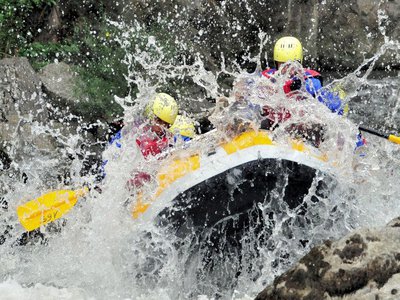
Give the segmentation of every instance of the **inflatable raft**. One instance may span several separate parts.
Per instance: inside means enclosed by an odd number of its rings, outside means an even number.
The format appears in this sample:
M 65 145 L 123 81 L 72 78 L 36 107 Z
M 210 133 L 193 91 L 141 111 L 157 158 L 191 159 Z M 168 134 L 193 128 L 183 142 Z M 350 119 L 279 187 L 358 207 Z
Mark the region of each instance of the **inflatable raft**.
M 335 182 L 332 172 L 332 165 L 327 156 L 314 147 L 293 140 L 283 145 L 273 140 L 270 132 L 263 130 L 245 132 L 210 150 L 204 150 L 206 142 L 201 142 L 177 151 L 160 161 L 161 165 L 149 192 L 145 193 L 140 188 L 136 190 L 136 195 L 132 209 L 133 218 L 137 221 L 156 222 L 157 225 L 168 228 L 175 236 L 185 237 L 191 233 L 218 240 L 227 235 L 235 244 L 250 228 L 264 230 L 271 221 L 271 213 L 276 212 L 277 206 L 268 210 L 262 209 L 275 201 L 279 202 L 282 209 L 290 209 L 295 214 L 302 214 L 307 208 L 304 199 L 328 194 L 330 188 Z M 65 214 L 74 206 L 81 190 L 51 192 L 18 207 L 18 216 L 25 229 L 30 231 L 55 220 Z M 256 227 L 250 225 L 256 223 Z
M 158 225 L 169 228 L 176 236 L 184 238 L 191 233 L 200 234 L 217 245 L 221 237 L 236 243 L 250 228 L 264 230 L 271 216 L 265 215 L 264 209 L 272 200 L 280 202 L 285 207 L 298 214 L 304 213 L 307 205 L 303 200 L 312 193 L 313 201 L 318 201 L 317 196 L 327 194 L 330 185 L 336 184 L 328 157 L 315 148 L 298 141 L 290 141 L 285 147 L 273 141 L 269 131 L 260 130 L 242 133 L 231 140 L 216 147 L 215 151 L 208 152 L 200 151 L 194 153 L 190 151 L 180 152 L 164 162 L 156 177 L 157 188 L 151 196 L 139 193 L 133 208 L 133 218 L 138 219 L 156 219 Z

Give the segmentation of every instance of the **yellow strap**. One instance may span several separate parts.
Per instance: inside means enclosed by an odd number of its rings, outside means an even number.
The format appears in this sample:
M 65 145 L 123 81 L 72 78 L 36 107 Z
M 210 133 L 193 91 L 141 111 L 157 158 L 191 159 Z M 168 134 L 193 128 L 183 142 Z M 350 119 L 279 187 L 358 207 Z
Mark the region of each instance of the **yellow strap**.
M 400 137 L 393 135 L 389 135 L 388 140 L 394 143 L 399 144 L 400 144 Z

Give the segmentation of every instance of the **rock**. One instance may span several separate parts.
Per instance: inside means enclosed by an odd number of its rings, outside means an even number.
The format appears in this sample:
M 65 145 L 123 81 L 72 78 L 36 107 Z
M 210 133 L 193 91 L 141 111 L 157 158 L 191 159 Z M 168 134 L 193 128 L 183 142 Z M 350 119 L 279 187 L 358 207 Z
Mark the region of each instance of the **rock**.
M 400 281 L 400 274 L 395 274 L 389 279 L 387 283 L 380 287 L 376 282 L 371 282 L 366 286 L 353 294 L 342 297 L 335 297 L 329 298 L 332 300 L 337 300 L 341 299 L 346 300 L 357 300 L 361 299 L 366 300 L 394 300 L 399 299 L 400 295 L 399 283 Z
M 44 90 L 48 100 L 54 107 L 58 111 L 57 116 L 51 116 L 53 120 L 53 127 L 61 132 L 63 136 L 69 136 L 72 134 L 79 134 L 83 140 L 83 144 L 79 147 L 84 150 L 83 152 L 91 153 L 89 160 L 94 161 L 99 158 L 104 148 L 104 145 L 107 134 L 106 130 L 107 124 L 97 123 L 91 125 L 91 118 L 87 115 L 83 114 L 79 106 L 80 99 L 75 94 L 77 87 L 76 83 L 78 79 L 76 75 L 68 64 L 62 62 L 49 64 L 39 71 L 40 77 L 43 83 Z M 70 113 L 77 116 L 66 123 L 60 123 L 56 121 L 60 118 L 64 118 Z
M 327 241 L 322 245 L 315 247 L 293 267 L 285 273 L 275 279 L 273 283 L 257 296 L 256 300 L 280 299 L 397 299 L 400 290 L 398 285 L 400 277 L 400 252 L 399 248 L 400 240 L 400 217 L 389 223 L 386 227 L 378 229 L 360 229 L 335 242 Z
M 44 120 L 46 113 L 45 109 L 42 108 L 44 103 L 40 101 L 41 91 L 41 83 L 26 58 L 12 58 L 0 60 L 0 77 L 1 115 L 1 122 L 12 122 L 16 118 L 18 118 L 17 114 L 19 113 L 26 117 L 30 115 L 33 110 L 36 113 L 35 118 L 39 120 Z
M 0 60 L 0 160 L 0 166 L 2 170 L 7 170 L 7 178 L 23 177 L 24 182 L 30 178 L 41 178 L 42 182 L 50 186 L 56 186 L 58 180 L 65 177 L 69 172 L 71 161 L 68 156 L 79 150 L 79 142 L 90 145 L 95 139 L 88 133 L 86 137 L 79 137 L 80 132 L 77 118 L 69 120 L 62 109 L 55 108 L 48 105 L 47 99 L 42 92 L 42 84 L 26 58 L 13 58 Z M 71 141 L 77 144 L 75 149 L 73 145 L 67 145 L 72 136 L 76 136 Z
M 42 97 L 41 84 L 34 71 L 26 58 L 13 58 L 0 60 L 0 76 L 1 80 L 0 85 L 0 139 L 2 143 L 1 147 L 3 150 L 11 146 L 17 137 L 23 137 L 27 139 L 23 142 L 28 144 L 31 136 L 31 133 L 26 124 L 39 122 L 39 123 L 48 121 L 47 109 Z M 20 157 L 22 153 L 17 153 L 21 151 L 24 152 L 23 147 L 17 147 L 15 155 Z M 53 147 L 48 150 L 53 150 Z
M 61 62 L 59 63 L 53 63 L 46 66 L 39 71 L 40 78 L 43 83 L 46 93 L 50 96 L 49 98 L 57 107 L 64 108 L 71 107 L 75 107 L 76 99 L 74 92 L 76 88 L 75 85 L 75 79 L 76 77 L 74 73 L 71 69 L 66 63 Z

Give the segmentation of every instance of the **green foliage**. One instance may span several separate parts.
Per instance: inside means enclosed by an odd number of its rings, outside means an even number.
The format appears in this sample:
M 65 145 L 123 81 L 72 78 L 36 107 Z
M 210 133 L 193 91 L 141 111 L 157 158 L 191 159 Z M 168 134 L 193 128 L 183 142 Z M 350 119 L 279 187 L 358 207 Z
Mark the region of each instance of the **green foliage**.
M 29 59 L 33 67 L 37 71 L 50 63 L 58 61 L 63 61 L 71 65 L 79 75 L 75 92 L 77 99 L 81 100 L 76 113 L 83 115 L 90 121 L 102 120 L 111 121 L 121 115 L 122 111 L 121 107 L 114 102 L 114 95 L 125 97 L 129 91 L 124 76 L 127 72 L 126 67 L 122 62 L 124 54 L 118 45 L 110 39 L 114 29 L 106 23 L 104 13 L 100 4 L 96 14 L 102 14 L 98 20 L 85 11 L 78 11 L 81 15 L 77 20 L 75 15 L 66 17 L 63 24 L 64 28 L 67 27 L 64 33 L 57 32 L 57 39 L 63 42 L 46 41 L 44 38 L 36 39 L 46 27 L 46 19 L 42 16 L 50 13 L 53 5 L 57 4 L 57 0 L 0 0 L 0 41 L 5 41 L 0 44 L 1 56 L 23 56 Z M 71 11 L 76 12 L 83 3 L 72 3 L 68 4 Z
M 122 63 L 125 53 L 116 42 L 109 38 L 114 34 L 111 28 L 104 22 L 94 31 L 89 24 L 83 24 L 76 27 L 73 35 L 62 44 L 58 43 L 34 43 L 22 53 L 30 57 L 34 61 L 33 65 L 40 68 L 49 63 L 56 61 L 64 61 L 72 65 L 74 69 L 78 74 L 79 80 L 74 91 L 77 99 L 80 99 L 76 113 L 83 115 L 90 121 L 95 121 L 98 119 L 109 122 L 116 118 L 120 118 L 123 112 L 121 107 L 114 100 L 114 96 L 125 97 L 129 92 L 126 80 L 124 76 L 127 72 L 127 66 Z
M 76 113 L 83 115 L 90 121 L 94 121 L 98 119 L 109 122 L 121 117 L 122 109 L 114 100 L 114 96 L 124 97 L 129 94 L 133 95 L 137 90 L 134 85 L 128 86 L 128 81 L 125 77 L 128 73 L 128 66 L 124 63 L 125 51 L 132 53 L 140 52 L 146 54 L 145 65 L 158 61 L 161 65 L 168 65 L 178 59 L 175 37 L 169 29 L 167 19 L 154 22 L 149 26 L 137 26 L 130 37 L 124 37 L 124 42 L 129 42 L 131 46 L 123 49 L 116 40 L 124 33 L 107 22 L 104 1 L 90 1 L 83 5 L 81 1 L 74 0 L 63 3 L 63 15 L 60 29 L 55 32 L 48 32 L 47 25 L 49 15 L 52 9 L 59 8 L 60 3 L 56 0 L 0 0 L 0 41 L 7 41 L 0 44 L 1 56 L 23 56 L 29 59 L 34 69 L 38 70 L 50 63 L 62 61 L 70 65 L 78 74 L 79 79 L 75 90 L 76 98 L 80 99 Z M 148 74 L 146 69 L 141 62 L 133 61 L 130 67 L 134 77 L 139 76 L 159 86 L 163 91 L 173 93 L 176 89 L 176 85 L 173 89 L 168 81 L 158 82 L 161 71 L 157 73 Z M 152 39 L 156 40 L 156 44 L 148 43 Z
M 34 42 L 30 44 L 24 48 L 20 49 L 19 55 L 24 56 L 30 59 L 32 65 L 35 70 L 39 70 L 46 65 L 55 61 L 67 61 L 67 62 L 80 53 L 80 49 L 78 44 L 72 43 L 65 43 L 65 44 L 49 42 L 45 43 Z
M 25 46 L 32 41 L 32 34 L 30 26 L 26 21 L 30 16 L 34 9 L 38 9 L 54 5 L 57 0 L 0 0 L 0 42 L 0 51 L 3 55 L 13 55 L 17 53 L 21 47 Z
M 115 41 L 110 38 L 113 34 L 113 29 L 104 24 L 101 28 L 95 31 L 85 26 L 76 31 L 73 39 L 76 41 L 81 41 L 80 48 L 81 51 L 77 69 L 80 79 L 80 81 L 77 86 L 76 93 L 79 98 L 84 100 L 80 102 L 79 107 L 80 111 L 93 119 L 97 119 L 110 120 L 121 117 L 122 112 L 122 108 L 114 102 L 114 96 L 124 97 L 128 95 L 129 91 L 125 77 L 127 73 L 127 67 L 122 61 L 124 57 L 125 53 Z

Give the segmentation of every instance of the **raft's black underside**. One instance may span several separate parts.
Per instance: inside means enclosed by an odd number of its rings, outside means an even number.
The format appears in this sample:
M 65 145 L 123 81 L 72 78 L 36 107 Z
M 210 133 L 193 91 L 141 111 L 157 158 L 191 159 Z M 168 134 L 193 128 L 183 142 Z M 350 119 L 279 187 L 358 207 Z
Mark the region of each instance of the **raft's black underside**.
M 328 193 L 327 182 L 330 187 L 335 181 L 329 176 L 308 166 L 292 161 L 269 158 L 253 161 L 240 165 L 206 180 L 181 193 L 173 200 L 172 205 L 164 209 L 159 215 L 158 224 L 169 229 L 176 236 L 182 238 L 195 234 L 197 242 L 218 251 L 228 248 L 240 247 L 243 237 L 250 233 L 257 236 L 258 242 L 262 244 L 268 239 L 275 221 L 274 214 L 291 211 L 298 215 L 303 215 L 307 209 L 308 203 L 317 202 L 319 197 L 327 197 Z M 309 201 L 305 201 L 307 194 Z
M 204 181 L 179 194 L 158 216 L 158 225 L 166 229 L 168 233 L 175 236 L 176 245 L 180 250 L 180 256 L 185 260 L 188 279 L 193 277 L 190 272 L 195 272 L 198 280 L 197 292 L 217 295 L 221 291 L 234 289 L 236 279 L 245 271 L 252 278 L 258 278 L 263 267 L 256 265 L 260 251 L 275 251 L 280 238 L 292 241 L 299 246 L 305 246 L 309 241 L 307 237 L 320 222 L 317 208 L 329 199 L 330 193 L 335 187 L 337 183 L 333 177 L 313 168 L 293 161 L 271 158 L 256 160 L 237 166 Z M 279 249 L 272 267 L 287 263 L 290 253 Z M 211 284 L 216 289 L 212 292 L 208 291 Z

